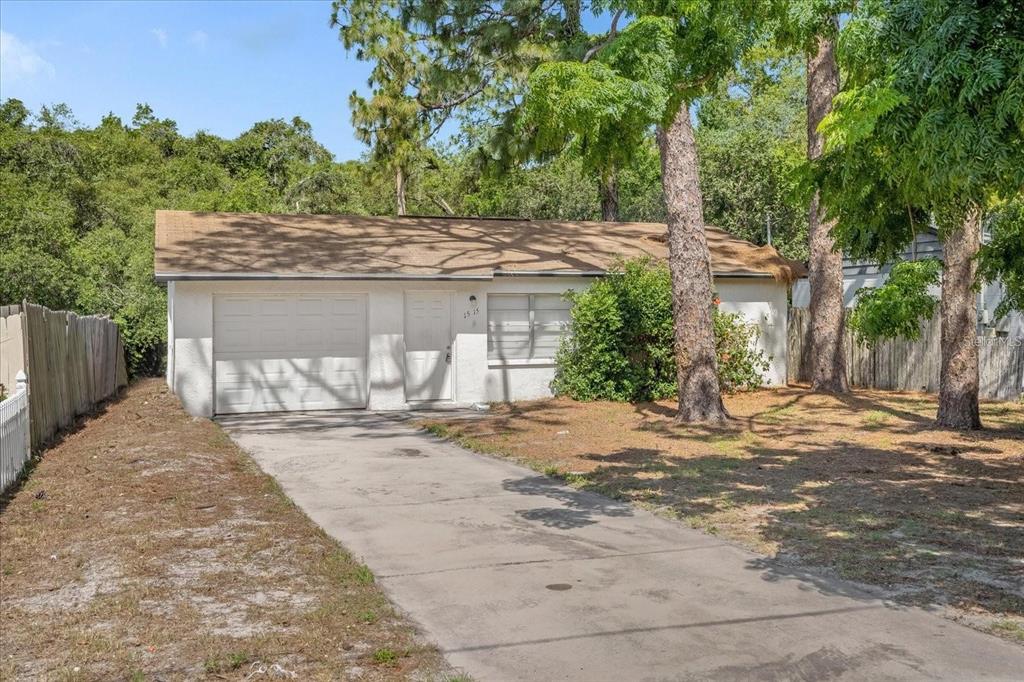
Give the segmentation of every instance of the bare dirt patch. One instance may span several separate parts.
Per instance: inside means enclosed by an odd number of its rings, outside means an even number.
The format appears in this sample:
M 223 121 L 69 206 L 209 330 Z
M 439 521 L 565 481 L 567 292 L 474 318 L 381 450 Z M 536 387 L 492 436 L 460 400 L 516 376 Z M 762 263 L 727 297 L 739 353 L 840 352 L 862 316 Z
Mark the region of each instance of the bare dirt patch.
M 20 490 L 4 501 L 0 517 L 0 679 L 243 679 L 447 679 L 443 659 L 388 602 L 370 573 L 301 513 L 247 455 L 237 449 L 215 423 L 187 416 L 160 380 L 136 382 L 123 397 L 45 453 Z
M 864 391 L 841 397 L 817 395 L 798 387 L 734 395 L 726 400 L 733 422 L 720 427 L 674 425 L 672 403 L 577 403 L 564 398 L 493 407 L 488 416 L 471 419 L 434 419 L 421 423 L 426 429 L 480 452 L 510 457 L 577 486 L 640 504 L 778 559 L 777 564 L 822 567 L 845 578 L 881 588 L 888 597 L 907 603 L 942 606 L 947 615 L 1024 644 L 1024 405 L 1017 403 L 983 403 L 984 431 L 960 433 L 934 428 L 935 398 L 927 395 Z

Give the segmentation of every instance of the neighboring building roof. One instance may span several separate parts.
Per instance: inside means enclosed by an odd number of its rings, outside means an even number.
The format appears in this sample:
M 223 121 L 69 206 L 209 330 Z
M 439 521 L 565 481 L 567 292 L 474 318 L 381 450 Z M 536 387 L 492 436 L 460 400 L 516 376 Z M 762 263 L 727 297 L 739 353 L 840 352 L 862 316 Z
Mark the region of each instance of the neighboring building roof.
M 158 280 L 211 279 L 365 279 L 369 278 L 490 279 L 496 275 L 601 275 L 619 259 L 644 255 L 667 259 L 666 226 L 654 223 L 580 222 L 432 217 L 375 217 L 289 214 L 283 215 L 156 211 L 155 273 Z M 760 247 L 708 226 L 707 237 L 715 276 L 763 276 L 789 282 L 806 273 L 802 264 L 781 257 L 771 246 Z

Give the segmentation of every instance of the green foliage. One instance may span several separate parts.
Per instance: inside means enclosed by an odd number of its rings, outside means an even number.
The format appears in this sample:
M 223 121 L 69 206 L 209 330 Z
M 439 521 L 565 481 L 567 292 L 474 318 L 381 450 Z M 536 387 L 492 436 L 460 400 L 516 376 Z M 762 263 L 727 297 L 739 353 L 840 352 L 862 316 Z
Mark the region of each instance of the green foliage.
M 528 72 L 557 49 L 566 48 L 581 31 L 578 12 L 573 20 L 554 15 L 548 3 L 516 2 L 506 9 L 490 3 L 452 3 L 428 0 L 333 0 L 331 20 L 347 50 L 354 50 L 356 58 L 371 63 L 369 98 L 353 92 L 349 101 L 357 136 L 371 147 L 371 160 L 394 180 L 399 176 L 424 180 L 437 160 L 428 142 L 446 123 L 458 115 L 466 126 L 482 119 L 492 132 L 487 141 L 493 154 L 515 156 L 513 141 L 497 133 L 510 128 L 494 125 L 495 120 L 510 123 Z M 432 204 L 445 207 L 435 191 L 429 196 Z
M 553 387 L 558 394 L 566 394 L 578 400 L 641 400 L 660 399 L 674 394 L 676 389 L 673 336 L 671 286 L 666 267 L 643 260 L 626 261 L 615 274 L 602 278 L 583 291 L 572 294 L 572 333 L 564 338 L 557 357 L 558 370 Z
M 455 205 L 462 207 L 462 211 L 471 215 L 524 217 L 534 219 L 595 220 L 600 218 L 599 201 L 595 185 L 579 157 L 570 152 L 555 157 L 546 163 L 511 169 L 502 174 L 478 174 L 466 166 L 462 166 L 463 190 Z
M 425 55 L 424 67 L 414 88 L 418 104 L 438 124 L 453 117 L 461 119 L 463 130 L 473 130 L 482 155 L 500 168 L 537 157 L 533 138 L 516 134 L 514 130 L 527 77 L 536 66 L 560 55 L 573 55 L 585 49 L 587 41 L 580 19 L 581 2 L 493 2 L 482 0 L 452 3 L 445 0 L 392 0 L 406 34 L 415 38 L 417 48 Z M 360 5 L 368 0 L 341 0 L 341 4 Z
M 960 227 L 973 209 L 989 210 L 994 197 L 1015 195 L 1024 184 L 1024 16 L 1015 0 L 987 2 L 951 0 L 871 0 L 859 3 L 840 39 L 840 64 L 844 71 L 844 89 L 822 126 L 828 146 L 820 168 L 824 203 L 831 214 L 841 222 L 835 236 L 855 256 L 887 260 L 907 245 L 928 223 L 927 214 L 934 215 L 943 231 Z
M 729 393 L 738 391 L 755 389 L 763 385 L 765 372 L 770 368 L 770 359 L 755 347 L 760 331 L 757 326 L 747 323 L 740 314 L 732 313 L 724 313 L 716 308 L 712 311 L 716 348 L 718 377 L 721 390 Z
M 706 222 L 757 244 L 766 244 L 768 222 L 771 222 L 774 246 L 786 257 L 804 261 L 808 255 L 807 218 L 807 198 L 801 190 L 798 177 L 805 162 L 806 138 L 805 78 L 802 59 L 784 57 L 778 51 L 762 48 L 751 52 L 715 92 L 700 101 L 696 134 L 700 160 L 700 176 Z
M 428 151 L 426 144 L 432 133 L 433 124 L 429 110 L 420 105 L 418 87 L 431 65 L 419 42 L 406 32 L 396 10 L 395 3 L 388 0 L 363 0 L 353 1 L 335 0 L 332 6 L 331 25 L 339 29 L 339 36 L 346 49 L 355 51 L 356 58 L 372 64 L 368 85 L 371 89 L 370 97 L 364 97 L 354 90 L 349 96 L 349 106 L 356 137 L 371 148 L 370 158 L 386 174 L 402 177 L 395 208 L 399 214 L 406 212 L 404 189 L 405 178 L 417 158 Z
M 629 163 L 652 124 L 660 119 L 670 98 L 673 75 L 672 44 L 674 32 L 670 21 L 664 17 L 639 17 L 602 49 L 595 61 L 557 61 L 539 65 L 529 77 L 527 96 L 519 117 L 519 136 L 531 139 L 535 154 L 552 153 L 575 141 L 587 169 L 603 172 Z
M 156 209 L 225 210 L 229 211 L 367 213 L 382 193 L 369 185 L 358 165 L 333 163 L 330 153 L 314 140 L 310 126 L 300 119 L 261 121 L 233 141 L 200 132 L 190 138 L 179 135 L 174 121 L 158 119 L 147 105 L 139 105 L 131 126 L 110 114 L 95 128 L 78 127 L 66 105 L 44 108 L 35 118 L 17 99 L 0 103 L 0 244 L 0 301 L 6 304 L 27 299 L 53 308 L 111 316 L 122 329 L 131 375 L 160 372 L 166 338 L 166 292 L 153 280 L 153 222 Z
M 651 91 L 658 88 L 624 78 L 604 63 L 553 62 L 539 66 L 530 79 L 530 94 L 523 109 L 522 124 L 524 136 L 532 135 L 537 148 L 542 151 L 558 151 L 575 139 L 578 143 L 588 169 L 599 170 L 628 162 L 635 147 L 639 145 L 651 121 L 648 99 L 665 99 L 664 90 L 655 96 Z
M 379 174 L 376 162 L 334 162 L 302 119 L 261 121 L 232 141 L 201 132 L 192 137 L 178 135 L 174 121 L 160 120 L 143 105 L 130 126 L 111 114 L 93 128 L 75 127 L 67 107 L 54 106 L 36 118 L 17 99 L 0 103 L 0 190 L 4 199 L 0 214 L 0 301 L 6 304 L 28 299 L 58 309 L 109 315 L 122 327 L 131 375 L 161 372 L 166 338 L 166 292 L 153 281 L 153 216 L 156 209 L 331 213 L 382 215 L 393 211 L 392 177 Z M 497 177 L 483 173 L 468 151 L 434 149 L 432 162 L 421 165 L 409 190 L 409 212 L 437 215 L 442 201 L 456 213 L 575 220 L 599 218 L 599 202 L 593 182 L 588 178 L 578 151 L 571 147 L 553 158 Z M 649 143 L 641 163 L 624 171 L 623 207 L 635 217 L 661 219 L 656 155 Z
M 677 387 L 675 363 L 671 287 L 667 266 L 641 259 L 623 262 L 615 273 L 599 280 L 584 291 L 572 293 L 572 333 L 564 338 L 557 357 L 558 370 L 553 385 L 555 391 L 578 400 L 606 400 L 633 401 L 662 399 L 674 395 Z M 713 318 L 718 356 L 718 374 L 722 389 L 728 391 L 751 389 L 760 386 L 770 362 L 756 347 L 757 328 L 744 322 L 739 315 L 720 312 L 716 307 Z
M 773 20 L 772 32 L 777 44 L 786 49 L 793 49 L 802 54 L 810 54 L 816 50 L 819 36 L 834 38 L 838 30 L 838 16 L 854 11 L 856 4 L 856 0 L 788 0 L 777 4 L 772 8 Z
M 122 327 L 132 375 L 161 372 L 166 336 L 165 290 L 153 281 L 153 218 L 155 209 L 384 215 L 393 211 L 393 176 L 384 174 L 373 160 L 335 163 L 302 119 L 261 121 L 233 140 L 200 132 L 189 138 L 180 134 L 173 120 L 160 119 L 143 104 L 129 126 L 111 114 L 93 128 L 77 126 L 68 108 L 55 105 L 36 117 L 15 99 L 0 103 L 0 243 L 0 303 L 14 303 L 25 298 L 58 309 L 110 315 Z M 794 256 L 802 238 L 788 227 L 786 191 L 779 173 L 791 148 L 802 145 L 789 131 L 799 131 L 799 98 L 792 86 L 796 74 L 767 65 L 735 77 L 736 89 L 748 88 L 749 96 L 717 91 L 702 103 L 698 143 L 707 160 L 701 167 L 711 223 L 763 244 L 763 215 L 772 212 L 777 244 Z M 439 214 L 445 204 L 456 214 L 529 217 L 535 219 L 591 220 L 600 218 L 600 198 L 578 139 L 550 157 L 495 176 L 480 166 L 475 152 L 487 132 L 464 138 L 461 147 L 431 149 L 428 159 L 418 157 L 407 193 L 410 213 Z M 627 220 L 664 221 L 658 152 L 650 130 L 644 131 L 629 162 L 618 169 L 621 218 Z M 771 134 L 755 135 L 759 119 Z
M 572 138 L 580 140 L 589 167 L 607 168 L 629 160 L 639 135 L 673 119 L 679 108 L 717 87 L 719 79 L 730 71 L 743 52 L 753 44 L 761 16 L 751 3 L 697 0 L 675 3 L 628 2 L 614 7 L 635 16 L 628 26 L 614 34 L 610 32 L 597 47 L 595 60 L 562 60 L 541 65 L 531 74 L 523 117 L 524 129 L 534 134 L 541 149 L 559 147 Z M 603 3 L 594 3 L 594 10 L 608 9 Z
M 632 157 L 629 163 L 617 169 L 620 207 L 620 220 L 644 222 L 666 222 L 666 214 L 661 184 L 661 172 L 659 151 L 653 135 L 649 135 L 634 149 Z
M 979 280 L 989 283 L 999 282 L 1003 288 L 1003 298 L 996 310 L 996 317 L 1004 317 L 1013 310 L 1024 313 L 1024 195 L 1019 195 L 1011 201 L 1000 206 L 995 210 L 989 227 L 991 240 L 981 246 L 979 253 L 978 275 Z
M 922 320 L 932 319 L 938 299 L 929 292 L 929 288 L 938 285 L 942 268 L 941 262 L 935 258 L 922 260 L 899 262 L 893 266 L 885 283 L 878 287 L 865 287 L 858 291 L 854 307 L 848 318 L 848 324 L 859 340 L 871 346 L 883 339 L 903 338 L 915 341 L 920 336 Z

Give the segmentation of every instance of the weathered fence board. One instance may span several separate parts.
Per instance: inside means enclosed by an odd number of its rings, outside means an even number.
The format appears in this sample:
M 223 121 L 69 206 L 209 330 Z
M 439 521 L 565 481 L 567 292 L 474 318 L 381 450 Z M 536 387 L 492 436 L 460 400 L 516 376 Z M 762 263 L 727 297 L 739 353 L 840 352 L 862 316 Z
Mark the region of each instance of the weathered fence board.
M 941 333 L 940 320 L 938 315 L 922 326 L 921 336 L 916 342 L 901 339 L 881 341 L 872 348 L 856 342 L 848 329 L 843 342 L 849 380 L 853 386 L 891 390 L 914 390 L 934 393 L 938 391 L 941 368 Z M 1018 339 L 987 337 L 978 337 L 980 394 L 983 399 L 1016 400 L 1024 393 L 1024 344 Z M 806 336 L 809 323 L 809 315 L 806 309 L 790 309 L 789 340 L 789 381 L 810 382 L 811 364 L 806 345 Z
M 128 385 L 123 346 L 116 324 L 108 318 L 97 316 L 82 316 L 62 311 L 52 311 L 42 306 L 26 303 L 20 306 L 3 306 L 0 310 L 0 338 L 4 358 L 0 366 L 0 380 L 13 387 L 13 378 L 20 369 L 28 375 L 29 425 L 32 449 L 40 448 L 61 430 L 70 426 L 76 416 L 88 412 L 94 405 L 115 394 L 119 387 Z

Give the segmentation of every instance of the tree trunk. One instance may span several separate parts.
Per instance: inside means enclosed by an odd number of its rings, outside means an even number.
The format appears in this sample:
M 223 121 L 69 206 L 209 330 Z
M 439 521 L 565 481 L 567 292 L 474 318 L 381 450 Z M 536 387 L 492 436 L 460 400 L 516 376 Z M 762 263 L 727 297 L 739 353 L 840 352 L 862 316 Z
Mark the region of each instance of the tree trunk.
M 836 222 L 824 220 L 818 191 L 814 193 L 809 209 L 809 247 L 810 253 L 809 274 L 810 296 L 809 310 L 810 320 L 808 345 L 810 354 L 812 390 L 833 393 L 845 393 L 849 390 L 843 345 L 844 315 L 842 255 L 836 248 L 830 233 Z M 824 139 L 817 129 L 821 121 L 831 110 L 833 98 L 839 91 L 839 76 L 832 39 L 819 36 L 817 54 L 808 55 L 807 72 L 808 159 L 813 161 L 822 155 Z
M 979 391 L 979 365 L 977 339 L 977 304 L 973 284 L 975 279 L 976 257 L 980 242 L 980 210 L 971 206 L 959 227 L 946 235 L 944 241 L 944 269 L 941 288 L 941 365 L 939 403 L 937 421 L 940 426 L 962 430 L 981 428 L 978 397 Z
M 702 209 L 702 198 L 699 183 L 697 151 L 687 105 L 682 104 L 669 127 L 658 131 L 658 140 L 661 160 L 663 193 L 667 210 L 669 265 L 672 286 L 675 353 L 677 366 L 678 402 L 677 422 L 720 422 L 729 418 L 722 401 L 717 374 L 717 361 L 712 320 L 712 277 Z
M 570 39 L 576 37 L 582 31 L 582 23 L 581 19 L 582 11 L 580 0 L 563 0 L 564 17 L 563 24 L 563 37 Z
M 402 216 L 406 214 L 406 180 L 404 168 L 400 165 L 396 169 L 396 212 L 398 216 Z
M 619 189 L 617 181 L 617 169 L 613 166 L 602 173 L 599 187 L 600 193 L 602 220 L 615 222 L 619 222 Z

